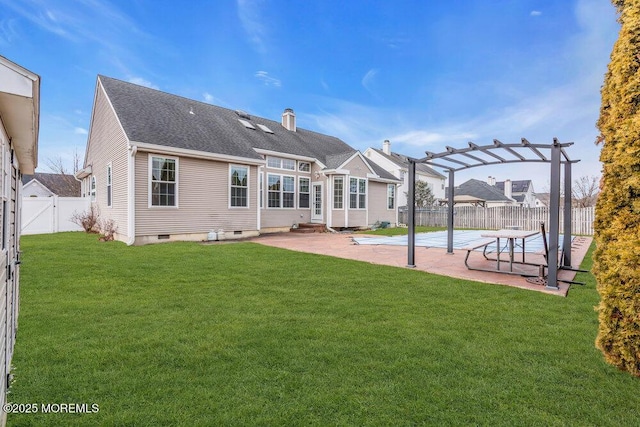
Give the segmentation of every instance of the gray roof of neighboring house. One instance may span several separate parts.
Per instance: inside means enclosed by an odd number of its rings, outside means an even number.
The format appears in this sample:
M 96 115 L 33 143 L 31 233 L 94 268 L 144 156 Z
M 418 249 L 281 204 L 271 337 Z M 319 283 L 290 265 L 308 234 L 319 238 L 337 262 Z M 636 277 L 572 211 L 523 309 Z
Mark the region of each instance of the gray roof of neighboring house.
M 384 157 L 395 163 L 400 166 L 404 167 L 408 167 L 408 157 L 398 153 L 391 152 L 390 154 L 386 154 L 383 150 L 374 148 L 374 150 Z M 416 172 L 428 175 L 439 178 L 445 179 L 446 177 L 429 166 L 424 163 L 416 163 Z
M 54 194 L 61 197 L 80 197 L 81 193 L 81 183 L 75 179 L 73 175 L 64 174 L 42 173 L 36 173 L 32 175 L 23 175 L 22 180 L 23 186 L 34 179 L 35 179 L 47 188 Z
M 528 192 L 530 187 L 532 184 L 532 180 L 514 180 L 516 181 L 511 181 L 512 185 L 512 193 L 524 193 Z M 496 187 L 502 191 L 504 191 L 504 181 L 500 181 L 495 183 Z
M 454 191 L 454 195 L 466 195 L 476 197 L 483 200 L 496 202 L 503 201 L 510 201 L 511 199 L 507 198 L 501 191 L 494 186 L 492 186 L 483 181 L 475 179 L 471 179 L 456 187 Z
M 236 111 L 186 98 L 100 75 L 99 80 L 102 84 L 130 141 L 138 142 L 254 159 L 263 159 L 254 149 L 261 149 L 313 158 L 318 160 L 330 169 L 336 168 L 357 151 L 340 139 L 297 127 L 296 131 L 288 131 L 279 122 L 254 116 L 243 117 Z M 246 120 L 251 123 L 255 129 L 246 128 L 238 119 Z M 379 176 L 388 179 L 396 179 L 390 174 L 385 172 Z M 272 133 L 262 130 L 257 124 L 265 125 Z

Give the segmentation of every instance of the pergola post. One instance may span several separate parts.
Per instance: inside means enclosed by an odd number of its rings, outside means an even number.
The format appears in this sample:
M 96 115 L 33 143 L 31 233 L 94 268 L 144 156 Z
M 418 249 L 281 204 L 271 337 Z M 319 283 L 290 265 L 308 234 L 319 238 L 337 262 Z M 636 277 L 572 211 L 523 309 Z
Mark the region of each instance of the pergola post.
M 564 220 L 563 243 L 563 256 L 562 265 L 566 267 L 571 267 L 572 262 L 571 257 L 572 214 L 572 167 L 571 163 L 567 161 L 564 165 Z
M 408 258 L 407 267 L 414 268 L 415 266 L 415 176 L 416 164 L 414 159 L 409 159 L 408 166 L 408 171 L 409 175 L 408 180 L 409 187 L 408 190 L 407 211 L 408 219 L 407 217 L 408 233 Z
M 448 195 L 448 202 L 447 225 L 447 254 L 453 254 L 453 241 L 454 219 L 454 182 L 455 172 L 451 169 L 449 170 Z
M 560 192 L 561 153 L 561 148 L 557 140 L 554 139 L 554 143 L 551 148 L 550 195 L 549 218 L 549 250 L 547 262 L 548 266 L 548 273 L 547 288 L 556 290 L 559 289 L 557 280 L 558 266 L 559 222 Z

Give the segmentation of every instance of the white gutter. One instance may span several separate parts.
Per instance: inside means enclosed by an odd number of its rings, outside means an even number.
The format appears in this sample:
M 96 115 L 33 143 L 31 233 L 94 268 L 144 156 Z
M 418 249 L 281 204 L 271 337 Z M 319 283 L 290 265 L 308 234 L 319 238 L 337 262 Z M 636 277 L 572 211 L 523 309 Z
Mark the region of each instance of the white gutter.
M 128 169 L 127 173 L 128 177 L 128 186 L 127 190 L 128 196 L 127 198 L 128 202 L 127 212 L 128 236 L 127 245 L 133 245 L 135 242 L 135 156 L 137 152 L 137 146 L 133 145 L 132 147 L 130 144 L 128 148 L 129 152 L 127 158 Z
M 254 159 L 236 156 L 221 154 L 207 152 L 159 145 L 132 141 L 137 146 L 138 150 L 153 153 L 187 157 L 210 160 L 216 160 L 226 162 L 230 162 L 249 165 L 264 165 L 265 161 L 262 159 Z

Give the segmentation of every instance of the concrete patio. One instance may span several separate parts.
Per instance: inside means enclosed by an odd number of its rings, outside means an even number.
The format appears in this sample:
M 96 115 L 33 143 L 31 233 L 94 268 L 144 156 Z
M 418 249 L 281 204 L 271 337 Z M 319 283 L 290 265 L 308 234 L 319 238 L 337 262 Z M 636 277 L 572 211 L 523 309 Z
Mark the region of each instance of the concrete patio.
M 273 233 L 249 239 L 255 243 L 297 251 L 331 256 L 403 268 L 407 268 L 407 246 L 373 245 L 358 245 L 352 241 L 353 234 L 333 233 L 313 233 L 307 234 L 285 233 Z M 544 286 L 530 283 L 522 276 L 491 272 L 473 271 L 466 268 L 464 261 L 467 252 L 463 250 L 455 250 L 453 254 L 447 254 L 445 249 L 417 247 L 415 251 L 415 269 L 422 271 L 457 278 L 509 286 L 561 296 L 566 296 L 569 290 L 570 284 L 559 282 L 559 290 L 548 289 Z M 592 241 L 591 237 L 577 236 L 572 243 L 572 257 L 573 267 L 579 267 Z M 473 252 L 469 259 L 469 264 L 481 268 L 495 268 L 495 263 L 484 259 L 481 252 Z M 537 274 L 538 268 L 534 266 L 514 265 L 514 271 L 531 274 Z M 562 270 L 558 272 L 559 279 L 572 280 L 575 276 L 575 272 Z M 527 262 L 544 262 L 542 255 L 527 254 Z M 356 234 L 360 238 L 368 235 Z M 505 262 L 501 268 L 506 268 Z

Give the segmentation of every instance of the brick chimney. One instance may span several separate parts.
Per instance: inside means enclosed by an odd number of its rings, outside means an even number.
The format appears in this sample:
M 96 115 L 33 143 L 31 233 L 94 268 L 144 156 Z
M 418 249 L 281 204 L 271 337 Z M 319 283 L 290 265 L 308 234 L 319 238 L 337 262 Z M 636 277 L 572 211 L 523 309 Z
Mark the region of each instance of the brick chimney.
M 512 198 L 512 183 L 510 179 L 506 179 L 504 182 L 504 193 L 507 198 Z
M 295 132 L 296 130 L 296 120 L 294 111 L 290 108 L 286 108 L 283 113 L 282 116 L 282 126 L 287 130 Z
M 390 149 L 391 144 L 389 140 L 384 140 L 383 144 L 383 148 L 382 148 L 384 153 L 388 155 L 390 155 L 391 152 Z

